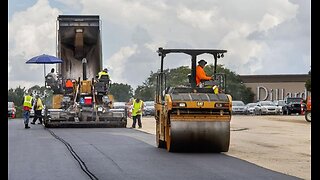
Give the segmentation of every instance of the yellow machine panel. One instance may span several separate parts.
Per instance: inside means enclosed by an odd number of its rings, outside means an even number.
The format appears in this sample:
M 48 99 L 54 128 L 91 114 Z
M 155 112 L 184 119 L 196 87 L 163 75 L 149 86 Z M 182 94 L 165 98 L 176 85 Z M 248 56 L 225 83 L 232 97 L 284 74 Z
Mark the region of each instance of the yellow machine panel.
M 52 100 L 52 107 L 53 109 L 57 109 L 61 108 L 61 102 L 63 98 L 63 95 L 61 94 L 54 94 Z
M 91 90 L 92 84 L 91 86 L 91 81 L 87 80 L 83 80 L 82 82 L 81 80 L 80 93 L 84 93 L 91 94 Z

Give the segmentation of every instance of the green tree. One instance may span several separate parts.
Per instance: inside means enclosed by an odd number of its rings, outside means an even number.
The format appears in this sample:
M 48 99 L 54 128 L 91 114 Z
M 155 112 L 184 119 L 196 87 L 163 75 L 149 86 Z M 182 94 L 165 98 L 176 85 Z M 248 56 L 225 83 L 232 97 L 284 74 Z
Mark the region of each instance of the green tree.
M 53 91 L 49 89 L 46 89 L 45 86 L 44 86 L 35 85 L 30 88 L 27 90 L 32 92 L 34 98 L 37 95 L 39 95 L 42 100 L 44 104 L 48 106 L 48 108 L 51 108 L 52 102 Z
M 254 98 L 254 94 L 251 88 L 246 87 L 243 83 L 239 75 L 238 75 L 234 72 L 229 70 L 229 69 L 224 68 L 223 65 L 217 65 L 217 67 L 216 69 L 217 73 L 222 73 L 226 75 L 226 80 L 225 78 L 226 86 L 226 93 L 230 94 L 232 96 L 233 100 L 240 100 L 244 102 L 245 103 L 253 102 Z M 214 68 L 213 64 L 208 64 L 204 69 L 207 74 L 213 74 L 213 70 Z
M 16 89 L 10 88 L 8 91 L 8 101 L 13 102 L 17 106 L 22 106 L 23 104 L 23 100 L 24 96 L 27 91 L 25 87 L 21 88 L 19 85 Z
M 254 94 L 251 89 L 246 87 L 241 81 L 240 76 L 229 70 L 224 68 L 223 65 L 217 65 L 217 73 L 224 73 L 226 76 L 226 92 L 232 96 L 234 100 L 241 100 L 245 102 L 245 103 L 252 102 L 254 98 Z M 172 86 L 189 85 L 188 75 L 191 73 L 191 69 L 187 66 L 183 66 L 173 69 L 168 69 L 164 70 L 166 77 L 166 86 Z M 140 86 L 135 90 L 135 95 L 140 98 L 146 100 L 153 100 L 154 98 L 156 82 L 156 73 L 151 72 L 151 73 L 147 80 Z M 213 64 L 209 64 L 204 69 L 207 75 L 213 75 L 214 68 Z
M 38 95 L 44 100 L 45 99 L 45 104 L 50 106 L 51 104 L 52 95 L 52 91 L 49 90 L 44 87 L 45 86 L 40 87 L 39 85 L 36 85 L 32 87 L 28 89 L 27 90 L 24 86 L 22 89 L 19 85 L 16 89 L 10 88 L 8 91 L 8 101 L 13 102 L 15 104 L 17 112 L 16 116 L 18 117 L 22 117 L 23 102 L 24 96 L 26 93 L 31 91 L 33 94 L 33 96 Z M 43 96 L 46 95 L 46 98 Z
M 131 86 L 127 84 L 120 83 L 112 83 L 110 87 L 110 95 L 111 93 L 114 97 L 115 101 L 120 102 L 128 102 L 129 100 L 133 95 L 133 90 Z
M 156 84 L 156 76 L 157 74 L 151 71 L 150 75 L 143 83 L 143 85 L 138 86 L 135 90 L 134 94 L 136 98 L 139 98 L 143 100 L 144 101 L 154 100 L 154 95 Z
M 27 91 L 25 87 L 21 88 L 19 85 L 16 89 L 10 88 L 8 91 L 8 101 L 10 102 L 14 102 L 14 103 L 16 107 L 16 116 L 17 118 L 21 118 L 22 116 L 22 108 L 24 96 L 25 95 Z
M 187 76 L 190 72 L 190 68 L 187 67 L 189 66 L 183 66 L 173 69 L 168 69 L 164 70 L 166 82 L 167 87 L 168 86 L 172 86 L 185 85 L 189 84 Z M 155 95 L 156 83 L 156 79 L 157 73 L 154 73 L 151 71 L 150 75 L 141 86 L 138 86 L 135 91 L 135 96 L 146 101 L 154 100 Z

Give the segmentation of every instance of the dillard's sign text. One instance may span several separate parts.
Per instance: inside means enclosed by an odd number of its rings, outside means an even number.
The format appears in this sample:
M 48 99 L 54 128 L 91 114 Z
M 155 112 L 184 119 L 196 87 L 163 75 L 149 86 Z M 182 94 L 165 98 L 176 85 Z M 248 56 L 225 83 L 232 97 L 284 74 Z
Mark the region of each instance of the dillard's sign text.
M 268 100 L 272 101 L 275 100 L 284 100 L 286 96 L 287 97 L 301 97 L 305 100 L 307 96 L 307 91 L 308 90 L 304 89 L 304 92 L 286 92 L 285 89 L 267 89 L 266 87 L 262 86 L 258 86 L 257 89 L 257 101 L 261 101 Z

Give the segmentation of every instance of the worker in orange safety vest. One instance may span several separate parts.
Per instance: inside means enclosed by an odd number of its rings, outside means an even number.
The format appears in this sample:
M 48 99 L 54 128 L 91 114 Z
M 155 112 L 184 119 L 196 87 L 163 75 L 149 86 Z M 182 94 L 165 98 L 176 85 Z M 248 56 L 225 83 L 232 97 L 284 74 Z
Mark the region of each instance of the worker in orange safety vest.
M 204 80 L 213 80 L 213 77 L 207 76 L 204 70 L 204 68 L 207 63 L 206 61 L 202 59 L 202 60 L 199 61 L 197 66 L 196 69 L 196 85 L 199 86 L 201 81 Z

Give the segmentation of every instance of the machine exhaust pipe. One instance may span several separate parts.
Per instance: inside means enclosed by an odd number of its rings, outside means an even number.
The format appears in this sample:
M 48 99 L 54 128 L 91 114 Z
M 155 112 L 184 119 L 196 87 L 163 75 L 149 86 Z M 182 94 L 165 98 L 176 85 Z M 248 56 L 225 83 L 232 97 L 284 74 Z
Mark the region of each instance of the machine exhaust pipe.
M 83 80 L 87 80 L 87 74 L 86 70 L 87 62 L 86 58 L 83 58 L 82 60 L 83 74 Z

